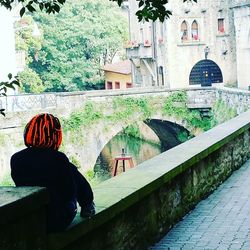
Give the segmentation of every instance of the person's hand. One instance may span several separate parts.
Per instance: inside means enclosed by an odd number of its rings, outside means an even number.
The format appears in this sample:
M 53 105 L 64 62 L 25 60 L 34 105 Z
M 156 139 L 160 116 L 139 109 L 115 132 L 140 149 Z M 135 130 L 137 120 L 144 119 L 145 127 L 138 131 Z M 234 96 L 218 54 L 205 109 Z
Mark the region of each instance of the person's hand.
M 91 203 L 86 206 L 81 208 L 80 216 L 84 218 L 87 218 L 92 217 L 95 213 L 95 205 L 93 201 L 92 203 Z

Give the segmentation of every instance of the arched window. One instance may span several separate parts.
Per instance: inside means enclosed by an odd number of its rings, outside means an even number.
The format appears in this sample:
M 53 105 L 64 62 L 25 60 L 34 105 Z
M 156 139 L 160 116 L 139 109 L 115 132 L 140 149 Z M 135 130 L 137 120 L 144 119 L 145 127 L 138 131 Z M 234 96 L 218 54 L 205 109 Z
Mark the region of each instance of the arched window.
M 192 24 L 191 29 L 192 40 L 194 41 L 198 41 L 199 39 L 198 28 L 198 24 L 196 20 L 194 20 Z
M 181 41 L 184 42 L 188 40 L 188 29 L 186 21 L 183 21 L 181 25 Z

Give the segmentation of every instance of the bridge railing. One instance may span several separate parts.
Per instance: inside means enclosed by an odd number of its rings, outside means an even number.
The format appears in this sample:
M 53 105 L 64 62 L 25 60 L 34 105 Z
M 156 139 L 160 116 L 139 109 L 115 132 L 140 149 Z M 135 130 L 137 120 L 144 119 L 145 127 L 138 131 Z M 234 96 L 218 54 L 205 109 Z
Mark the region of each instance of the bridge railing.
M 39 110 L 52 108 L 56 108 L 57 106 L 57 101 L 56 94 L 52 93 L 47 93 L 49 94 L 31 94 L 15 95 L 11 95 L 4 97 L 5 96 L 0 97 L 0 108 L 6 109 L 5 110 L 5 112 L 17 112 L 31 110 Z
M 0 97 L 0 108 L 5 109 L 5 111 L 10 113 L 15 112 L 22 112 L 34 110 L 44 110 L 54 108 L 64 108 L 71 107 L 76 108 L 81 106 L 87 98 L 88 99 L 97 101 L 104 98 L 118 96 L 131 96 L 138 97 L 142 95 L 160 95 L 177 91 L 187 91 L 189 99 L 188 101 L 188 105 L 190 108 L 209 107 L 212 105 L 215 95 L 213 95 L 215 88 L 203 88 L 197 87 L 199 88 L 174 89 L 164 88 L 136 88 L 125 90 L 104 90 L 88 91 L 66 92 L 47 93 L 39 94 L 23 94 L 3 96 Z

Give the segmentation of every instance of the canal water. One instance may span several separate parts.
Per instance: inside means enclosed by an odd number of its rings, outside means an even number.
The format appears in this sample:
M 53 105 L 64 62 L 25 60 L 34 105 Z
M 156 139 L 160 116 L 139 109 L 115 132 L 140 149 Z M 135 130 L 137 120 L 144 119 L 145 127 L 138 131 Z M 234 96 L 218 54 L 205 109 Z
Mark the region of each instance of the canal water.
M 118 134 L 105 146 L 98 158 L 94 168 L 95 177 L 99 179 L 99 182 L 107 179 L 112 177 L 114 158 L 121 155 L 123 147 L 127 155 L 131 156 L 133 161 L 134 165 L 135 166 L 165 151 L 162 147 L 160 143 L 153 143 L 137 138 L 124 134 Z M 118 174 L 122 172 L 122 161 L 119 161 L 118 170 Z M 127 161 L 125 161 L 126 165 L 126 169 L 129 169 L 130 165 Z

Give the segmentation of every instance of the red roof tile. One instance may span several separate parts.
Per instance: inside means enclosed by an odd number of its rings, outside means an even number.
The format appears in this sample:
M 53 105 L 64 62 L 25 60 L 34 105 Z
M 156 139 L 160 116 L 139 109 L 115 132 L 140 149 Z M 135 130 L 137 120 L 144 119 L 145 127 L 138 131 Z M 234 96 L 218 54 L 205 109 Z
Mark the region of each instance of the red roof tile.
M 115 63 L 111 64 L 107 64 L 102 67 L 102 70 L 112 72 L 128 75 L 129 74 L 131 74 L 131 64 L 130 60 L 124 60 L 126 61 L 122 61 Z

